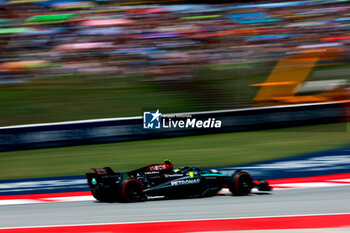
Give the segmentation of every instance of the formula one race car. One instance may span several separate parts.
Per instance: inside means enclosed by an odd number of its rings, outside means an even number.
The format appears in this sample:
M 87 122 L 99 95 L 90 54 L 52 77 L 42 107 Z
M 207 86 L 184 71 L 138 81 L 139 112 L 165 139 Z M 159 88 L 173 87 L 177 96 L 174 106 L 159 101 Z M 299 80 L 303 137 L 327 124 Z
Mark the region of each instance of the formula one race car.
M 95 173 L 86 173 L 87 180 L 93 196 L 97 200 L 104 202 L 111 202 L 115 201 L 126 202 L 134 202 L 147 200 L 153 197 L 177 198 L 194 197 L 207 197 L 216 195 L 222 188 L 227 188 L 235 195 L 240 196 L 249 194 L 254 187 L 261 191 L 271 191 L 271 188 L 265 180 L 253 181 L 251 175 L 246 172 L 238 170 L 231 175 L 225 175 L 215 170 L 205 171 L 196 167 L 184 167 L 177 169 L 173 169 L 173 164 L 167 159 L 164 164 L 154 164 L 135 170 L 127 172 L 114 172 L 110 167 L 100 168 L 91 168 Z

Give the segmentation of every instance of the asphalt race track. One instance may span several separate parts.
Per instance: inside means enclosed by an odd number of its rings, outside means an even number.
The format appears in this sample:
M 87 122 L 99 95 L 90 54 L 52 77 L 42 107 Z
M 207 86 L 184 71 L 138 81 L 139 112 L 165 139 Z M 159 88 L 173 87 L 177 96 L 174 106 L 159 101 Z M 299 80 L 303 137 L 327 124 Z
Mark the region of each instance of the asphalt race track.
M 220 195 L 215 197 L 207 198 L 168 200 L 156 200 L 139 203 L 101 203 L 94 201 L 28 204 L 1 206 L 0 211 L 0 228 L 30 226 L 66 225 L 75 224 L 93 224 L 127 222 L 134 222 L 199 219 L 237 218 L 252 217 L 297 215 L 307 215 L 337 213 L 350 213 L 350 185 L 336 187 L 281 190 L 275 191 L 270 194 L 253 194 L 249 196 L 235 197 L 228 195 Z

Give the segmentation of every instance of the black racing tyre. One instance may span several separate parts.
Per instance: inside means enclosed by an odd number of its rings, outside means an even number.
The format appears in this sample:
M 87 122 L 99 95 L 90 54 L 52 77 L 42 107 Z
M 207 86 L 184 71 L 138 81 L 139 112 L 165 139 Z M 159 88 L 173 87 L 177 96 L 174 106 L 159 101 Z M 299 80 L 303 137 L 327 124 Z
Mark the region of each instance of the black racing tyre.
M 229 188 L 232 193 L 237 196 L 244 196 L 249 194 L 254 186 L 253 180 L 250 174 L 246 172 L 237 172 L 233 174 L 233 182 Z
M 145 196 L 143 192 L 143 186 L 141 182 L 137 179 L 129 178 L 125 179 L 120 183 L 120 200 L 124 202 L 138 202 L 143 200 Z

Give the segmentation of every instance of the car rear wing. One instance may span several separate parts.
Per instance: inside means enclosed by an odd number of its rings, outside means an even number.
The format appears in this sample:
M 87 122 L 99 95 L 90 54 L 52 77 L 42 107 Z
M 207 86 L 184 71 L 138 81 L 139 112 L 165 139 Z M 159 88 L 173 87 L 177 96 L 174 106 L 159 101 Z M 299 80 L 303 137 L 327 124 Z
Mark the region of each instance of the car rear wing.
M 107 167 L 103 168 L 91 168 L 91 170 L 92 170 L 96 173 L 100 175 L 102 175 L 115 174 L 115 173 L 110 167 Z
M 113 171 L 110 167 L 106 167 L 104 168 L 91 168 L 91 170 L 95 172 L 91 173 L 86 173 L 86 177 L 89 185 L 91 187 L 95 186 L 99 184 L 105 185 L 108 184 L 115 184 L 117 180 L 120 180 L 121 178 L 122 173 L 118 173 Z

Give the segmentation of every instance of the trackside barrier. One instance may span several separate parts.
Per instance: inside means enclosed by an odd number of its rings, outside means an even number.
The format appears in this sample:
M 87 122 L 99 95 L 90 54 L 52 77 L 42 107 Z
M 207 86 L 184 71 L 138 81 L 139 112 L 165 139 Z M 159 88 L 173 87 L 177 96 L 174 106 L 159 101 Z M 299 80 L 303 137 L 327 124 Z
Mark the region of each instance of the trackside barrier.
M 25 149 L 89 144 L 150 139 L 168 137 L 182 136 L 202 134 L 245 131 L 277 128 L 337 122 L 344 121 L 347 117 L 347 113 L 349 106 L 348 101 L 343 102 L 337 102 L 306 104 L 283 106 L 264 107 L 217 111 L 185 113 L 199 120 L 205 120 L 209 118 L 214 118 L 222 122 L 221 128 L 201 128 L 197 129 L 193 128 L 188 129 L 184 128 L 166 128 L 150 130 L 143 129 L 143 117 L 114 118 L 90 120 L 42 124 L 24 125 L 4 127 L 0 127 L 0 151 L 9 151 Z

